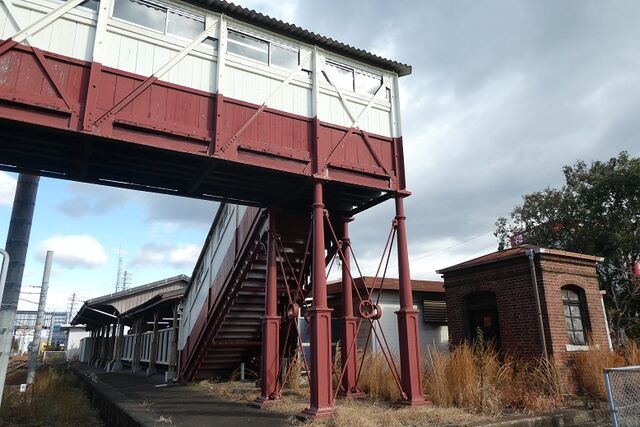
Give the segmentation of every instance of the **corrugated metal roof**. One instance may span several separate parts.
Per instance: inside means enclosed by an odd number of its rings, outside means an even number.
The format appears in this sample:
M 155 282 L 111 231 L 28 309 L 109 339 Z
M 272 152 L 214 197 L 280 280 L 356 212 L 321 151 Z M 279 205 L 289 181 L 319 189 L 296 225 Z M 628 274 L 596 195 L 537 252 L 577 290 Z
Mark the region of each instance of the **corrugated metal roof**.
M 86 301 L 86 305 L 109 304 L 115 300 L 116 300 L 139 293 L 147 291 L 154 288 L 160 287 L 182 281 L 188 284 L 190 280 L 189 276 L 182 274 L 176 276 L 164 279 L 117 292 L 90 299 Z
M 419 292 L 444 293 L 444 282 L 440 281 L 420 280 L 412 279 L 412 292 Z M 359 290 L 363 288 L 363 284 L 370 289 L 380 289 L 381 279 L 368 276 L 364 276 L 364 281 L 362 277 L 355 277 L 354 281 L 357 285 Z M 399 279 L 386 277 L 381 290 L 390 291 L 394 291 L 399 290 Z M 342 293 L 341 280 L 338 280 L 327 283 L 327 293 L 330 295 Z
M 305 43 L 317 46 L 331 52 L 349 57 L 367 64 L 396 72 L 400 76 L 405 76 L 411 74 L 412 66 L 384 58 L 364 50 L 346 44 L 333 39 L 271 17 L 250 9 L 221 0 L 183 0 L 188 3 L 208 9 L 212 11 L 226 15 L 230 17 Z
M 443 274 L 454 271 L 500 261 L 520 256 L 527 256 L 527 252 L 532 249 L 535 253 L 553 255 L 571 258 L 581 259 L 594 262 L 600 262 L 605 259 L 595 256 L 556 249 L 544 248 L 533 245 L 522 245 L 517 247 L 494 252 L 457 264 L 449 267 L 437 270 L 436 273 Z

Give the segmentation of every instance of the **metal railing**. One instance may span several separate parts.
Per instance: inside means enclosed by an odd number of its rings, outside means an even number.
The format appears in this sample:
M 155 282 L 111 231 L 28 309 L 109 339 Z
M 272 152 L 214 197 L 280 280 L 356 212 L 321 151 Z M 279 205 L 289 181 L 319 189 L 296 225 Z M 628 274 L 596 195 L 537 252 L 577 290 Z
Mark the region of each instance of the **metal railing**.
M 640 426 L 640 366 L 629 366 L 631 367 L 611 368 L 604 370 L 604 378 L 612 424 L 615 427 L 621 427 Z

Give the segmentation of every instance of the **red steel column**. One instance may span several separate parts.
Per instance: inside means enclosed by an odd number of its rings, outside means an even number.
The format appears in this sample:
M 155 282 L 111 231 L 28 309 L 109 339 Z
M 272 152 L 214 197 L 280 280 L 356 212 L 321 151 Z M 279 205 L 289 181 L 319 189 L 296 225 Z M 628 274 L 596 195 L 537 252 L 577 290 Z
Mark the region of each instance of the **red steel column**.
M 325 254 L 323 187 L 322 182 L 316 181 L 314 185 L 313 208 L 313 240 L 312 265 L 313 308 L 309 310 L 310 314 L 311 338 L 311 367 L 310 408 L 305 409 L 299 416 L 303 418 L 312 419 L 326 418 L 333 415 L 334 409 L 332 386 L 331 311 L 327 305 L 326 273 Z
M 279 335 L 280 327 L 280 316 L 277 315 L 277 267 L 274 220 L 272 211 L 270 214 L 270 219 L 268 240 L 265 303 L 265 315 L 263 319 L 262 353 L 261 376 L 261 396 L 254 401 L 254 406 L 263 407 L 273 403 L 279 397 L 280 387 L 279 370 L 280 366 L 279 347 L 280 339 Z
M 357 389 L 357 345 L 356 328 L 357 330 L 356 318 L 353 313 L 353 283 L 350 274 L 350 251 L 349 224 L 353 218 L 345 218 L 343 221 L 342 238 L 341 236 L 343 257 L 342 270 L 342 292 L 343 312 L 341 334 L 341 362 L 344 371 L 342 377 L 339 395 L 346 398 L 353 398 L 365 396 L 362 392 Z
M 405 394 L 400 403 L 410 405 L 427 404 L 423 396 L 418 323 L 418 310 L 413 308 L 412 287 L 409 265 L 408 248 L 405 220 L 404 201 L 402 196 L 396 196 L 396 210 L 397 244 L 400 302 L 400 310 L 396 312 L 398 319 L 401 378 L 402 387 Z

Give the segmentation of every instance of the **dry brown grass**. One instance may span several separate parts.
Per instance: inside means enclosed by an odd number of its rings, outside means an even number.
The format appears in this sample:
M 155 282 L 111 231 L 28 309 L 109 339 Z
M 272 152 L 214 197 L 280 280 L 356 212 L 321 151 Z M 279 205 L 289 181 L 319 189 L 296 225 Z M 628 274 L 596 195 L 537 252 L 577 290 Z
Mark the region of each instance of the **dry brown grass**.
M 395 409 L 391 407 L 389 403 L 380 401 L 375 402 L 366 401 L 337 401 L 335 416 L 330 419 L 313 423 L 313 425 L 319 425 L 331 427 L 350 427 L 354 426 L 363 427 L 391 426 L 448 425 L 462 426 L 489 420 L 490 418 L 473 414 L 459 408 L 423 407 Z
M 367 353 L 364 359 L 359 382 L 360 389 L 366 393 L 368 397 L 374 400 L 379 400 L 394 401 L 400 399 L 400 392 L 391 370 L 386 360 L 382 354 L 378 353 Z
M 24 393 L 14 390 L 6 390 L 0 411 L 0 425 L 7 426 L 21 426 L 28 425 L 33 426 L 46 425 L 69 426 L 75 425 L 92 426 L 99 426 L 104 425 L 75 377 L 67 371 L 53 369 L 37 371 L 34 385 Z
M 499 396 L 500 405 L 504 408 L 509 408 L 518 412 L 531 413 L 551 410 L 564 405 L 565 388 L 561 375 L 553 359 L 540 358 L 528 360 L 513 360 L 507 357 L 502 366 L 502 370 L 496 386 Z
M 474 346 L 460 345 L 447 354 L 429 346 L 426 351 L 424 378 L 424 393 L 438 406 L 452 406 L 465 408 L 470 411 L 487 414 L 499 414 L 507 408 L 521 412 L 532 412 L 552 409 L 561 405 L 563 392 L 561 377 L 554 363 L 543 358 L 524 361 L 505 357 L 503 361 L 493 346 L 480 342 Z
M 375 400 L 367 398 L 362 400 L 340 400 L 336 402 L 335 416 L 328 420 L 316 421 L 313 425 L 333 427 L 359 426 L 363 427 L 383 425 L 388 426 L 444 425 L 467 425 L 489 419 L 485 417 L 457 408 L 425 407 L 396 409 L 392 407 L 392 403 L 384 400 Z M 207 392 L 218 397 L 241 402 L 251 402 L 259 395 L 259 391 L 252 383 L 230 382 L 218 382 L 202 381 L 193 385 L 196 388 Z M 309 406 L 309 397 L 308 388 L 303 387 L 296 391 L 284 389 L 281 398 L 267 409 L 289 416 L 291 424 L 297 424 L 295 416 Z
M 585 392 L 590 396 L 602 400 L 606 400 L 606 393 L 603 374 L 603 369 L 623 366 L 626 364 L 625 357 L 619 351 L 623 352 L 625 350 L 612 351 L 607 348 L 599 348 L 592 345 L 589 351 L 582 352 L 575 355 L 575 361 L 576 377 L 581 388 Z M 636 357 L 638 353 L 634 353 L 637 346 L 633 347 L 629 346 L 630 357 Z
M 621 354 L 624 358 L 627 365 L 632 366 L 636 366 L 640 365 L 640 341 L 629 341 L 623 345 L 619 350 Z
M 199 390 L 204 391 L 214 396 L 230 400 L 245 402 L 251 402 L 259 397 L 259 389 L 255 387 L 254 383 L 234 381 L 230 381 L 224 382 L 208 380 L 204 380 L 191 384 L 192 387 Z

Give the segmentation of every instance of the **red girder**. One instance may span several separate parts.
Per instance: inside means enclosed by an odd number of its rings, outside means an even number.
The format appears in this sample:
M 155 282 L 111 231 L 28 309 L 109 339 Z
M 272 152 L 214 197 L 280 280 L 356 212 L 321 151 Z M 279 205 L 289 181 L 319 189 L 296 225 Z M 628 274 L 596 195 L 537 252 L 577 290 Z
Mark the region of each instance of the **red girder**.
M 31 151 L 21 151 L 14 164 L 16 168 L 48 171 L 75 179 L 93 182 L 98 179 L 118 181 L 117 176 L 104 176 L 102 169 L 96 168 L 93 151 L 84 160 L 82 156 L 83 144 L 70 145 L 41 133 L 63 131 L 70 132 L 81 141 L 94 143 L 101 159 L 115 150 L 101 150 L 106 138 L 155 150 L 159 149 L 212 159 L 193 172 L 190 183 L 178 187 L 178 194 L 203 197 L 203 193 L 220 198 L 229 197 L 210 193 L 213 189 L 206 179 L 213 176 L 222 161 L 311 178 L 318 176 L 344 185 L 345 197 L 337 208 L 348 207 L 351 194 L 367 194 L 361 204 L 378 197 L 375 191 L 399 192 L 404 178 L 399 172 L 401 164 L 397 158 L 401 154 L 400 139 L 370 134 L 359 129 L 351 129 L 283 111 L 161 81 L 154 76 L 142 76 L 104 66 L 100 63 L 83 61 L 29 47 L 9 39 L 0 43 L 0 61 L 7 65 L 0 69 L 0 119 L 36 126 L 44 141 L 59 148 L 47 151 L 52 155 L 60 151 L 60 157 L 46 167 L 35 162 L 35 157 L 41 155 L 39 145 L 34 144 Z M 153 182 L 131 173 L 122 183 L 146 180 L 140 183 L 155 191 L 174 187 L 164 182 Z M 245 183 L 246 194 L 237 199 L 267 205 L 266 191 L 248 192 L 251 184 Z M 65 166 L 70 157 L 83 159 L 85 173 L 79 174 Z M 272 186 L 263 188 L 285 195 L 291 194 L 278 182 L 282 189 Z M 0 150 L 16 150 L 6 137 Z M 327 193 L 327 203 L 331 206 L 338 192 Z M 239 171 L 238 178 L 248 175 Z

